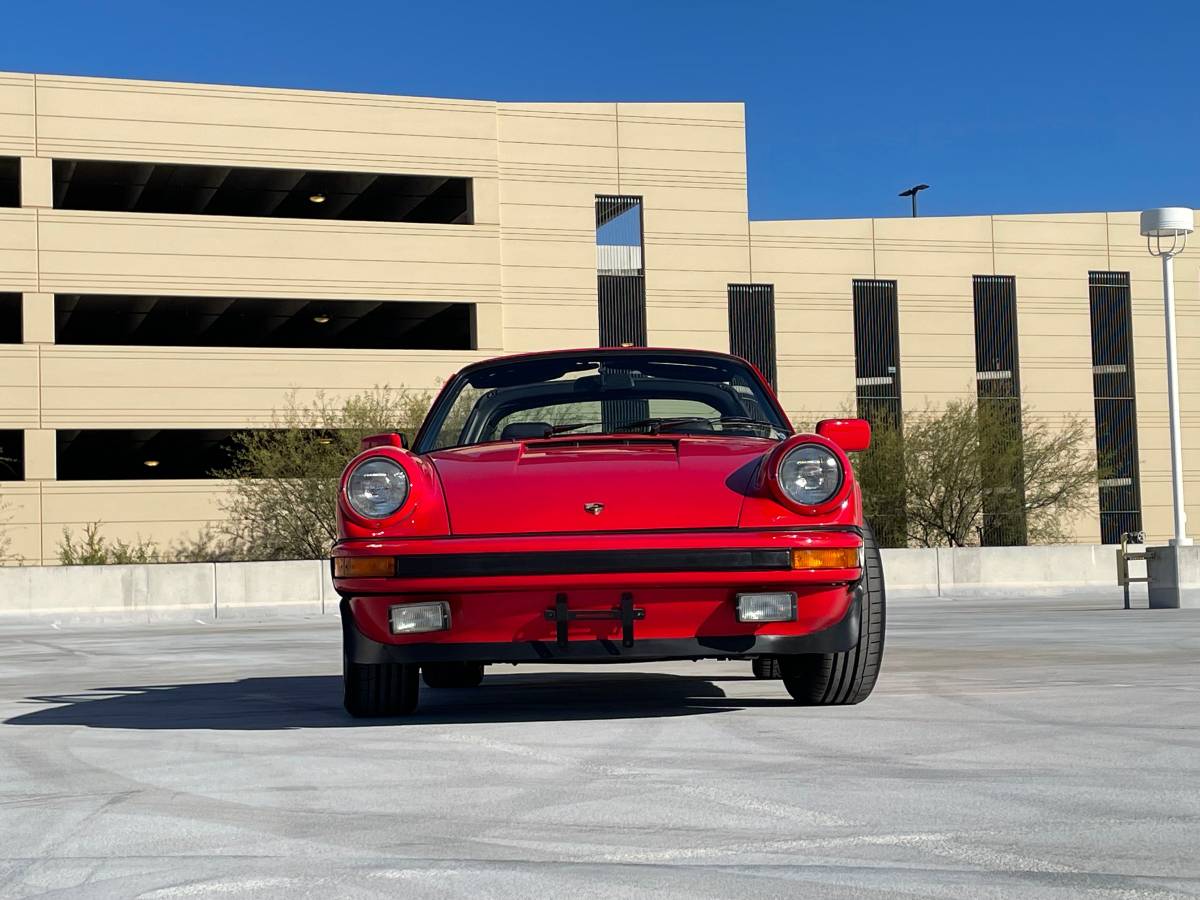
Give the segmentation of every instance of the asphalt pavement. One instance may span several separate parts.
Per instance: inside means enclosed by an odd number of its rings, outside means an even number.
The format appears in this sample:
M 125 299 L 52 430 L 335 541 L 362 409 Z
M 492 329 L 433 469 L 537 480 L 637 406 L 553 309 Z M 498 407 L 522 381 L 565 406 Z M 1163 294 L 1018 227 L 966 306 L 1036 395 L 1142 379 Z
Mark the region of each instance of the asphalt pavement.
M 639 897 L 890 897 L 1153 898 L 1200 896 L 1200 610 L 1124 611 L 1098 599 L 898 602 L 890 607 L 884 670 L 874 696 L 855 708 L 803 709 L 791 705 L 780 682 L 753 680 L 748 663 L 716 662 L 580 667 L 492 667 L 480 689 L 425 691 L 418 718 L 362 724 L 340 710 L 340 634 L 333 618 L 127 628 L 0 625 L 0 896 L 7 897 Z

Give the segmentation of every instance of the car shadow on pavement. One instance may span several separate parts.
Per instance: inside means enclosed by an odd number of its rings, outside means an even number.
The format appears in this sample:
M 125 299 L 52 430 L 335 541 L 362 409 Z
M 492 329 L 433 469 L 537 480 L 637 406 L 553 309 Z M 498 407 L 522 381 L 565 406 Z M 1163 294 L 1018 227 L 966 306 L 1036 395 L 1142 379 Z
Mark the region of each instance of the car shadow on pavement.
M 341 708 L 341 678 L 336 676 L 257 677 L 225 682 L 126 686 L 93 689 L 71 694 L 42 695 L 25 698 L 41 708 L 7 719 L 4 725 L 59 725 L 131 730 L 276 730 L 365 726 L 377 724 L 450 724 L 623 719 L 711 714 L 754 707 L 790 705 L 785 699 L 747 698 L 743 700 L 727 697 L 717 681 L 742 679 L 692 677 L 657 673 L 543 673 L 488 675 L 480 687 L 468 689 L 422 689 L 421 704 L 416 715 L 400 719 L 351 719 Z M 778 687 L 763 694 L 778 695 Z

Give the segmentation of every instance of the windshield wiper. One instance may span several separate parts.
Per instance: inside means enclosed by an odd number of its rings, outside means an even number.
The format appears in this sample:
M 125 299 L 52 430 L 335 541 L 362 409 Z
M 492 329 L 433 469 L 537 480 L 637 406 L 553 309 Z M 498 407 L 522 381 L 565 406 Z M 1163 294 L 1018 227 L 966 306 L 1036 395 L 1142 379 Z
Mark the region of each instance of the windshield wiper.
M 766 428 L 778 432 L 785 437 L 788 433 L 785 429 L 778 425 L 764 420 L 760 420 L 745 416 L 721 416 L 707 421 L 723 424 L 743 425 Z
M 734 416 L 727 415 L 714 417 L 691 416 L 671 417 L 654 417 L 623 424 L 617 427 L 617 431 L 642 428 L 649 429 L 648 433 L 655 434 L 661 433 L 663 429 L 678 425 L 698 423 L 738 425 L 763 428 L 778 432 L 782 435 L 787 435 L 786 431 L 777 424 L 744 416 Z
M 602 426 L 603 422 L 581 422 L 579 423 L 572 423 L 554 426 L 550 428 L 548 435 L 553 435 L 587 427 Z
M 786 430 L 774 423 L 745 416 L 733 416 L 728 415 L 714 417 L 692 416 L 668 417 L 653 417 L 622 424 L 604 432 L 610 434 L 634 431 L 645 429 L 647 434 L 659 434 L 663 429 L 678 425 L 701 423 L 742 426 L 767 429 L 783 435 L 787 434 Z M 581 422 L 552 426 L 547 435 L 554 435 L 589 427 L 603 426 L 604 422 Z
M 647 433 L 656 434 L 660 432 L 663 427 L 673 425 L 706 422 L 710 421 L 707 417 L 688 416 L 686 417 L 653 417 L 617 425 L 613 431 L 618 432 L 637 429 L 648 429 Z

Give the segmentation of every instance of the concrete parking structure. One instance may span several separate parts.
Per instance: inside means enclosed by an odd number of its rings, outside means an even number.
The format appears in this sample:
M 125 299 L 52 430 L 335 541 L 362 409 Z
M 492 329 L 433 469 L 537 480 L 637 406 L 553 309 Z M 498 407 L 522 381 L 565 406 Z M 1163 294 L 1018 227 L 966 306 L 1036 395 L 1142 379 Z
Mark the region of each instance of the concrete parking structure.
M 378 385 L 430 392 L 465 364 L 504 353 L 628 343 L 732 351 L 769 373 L 786 410 L 803 426 L 851 407 L 879 423 L 959 400 L 1003 400 L 1054 430 L 1074 416 L 1087 422 L 1106 473 L 1090 508 L 1064 525 L 1070 541 L 1116 543 L 1123 531 L 1165 539 L 1171 522 L 1161 279 L 1132 211 L 767 221 L 749 218 L 746 114 L 742 103 L 515 103 L 0 72 L 0 499 L 10 561 L 56 563 L 64 527 L 77 534 L 96 521 L 111 540 L 188 541 L 225 518 L 227 450 L 235 432 L 269 426 L 291 396 L 305 404 L 323 390 L 334 403 Z M 1199 253 L 1177 260 L 1185 447 L 1200 441 L 1194 387 Z M 985 543 L 1024 543 L 1022 529 Z M 1190 453 L 1183 462 L 1193 478 L 1200 470 Z
M 1109 598 L 905 600 L 892 604 L 883 676 L 866 704 L 842 709 L 796 709 L 778 682 L 753 680 L 746 664 L 706 663 L 609 668 L 493 667 L 477 691 L 430 691 L 420 716 L 402 723 L 356 723 L 339 709 L 339 632 L 330 618 L 139 627 L 7 626 L 0 647 L 0 895 L 143 896 L 521 896 L 568 893 L 577 896 L 865 896 L 1180 897 L 1200 893 L 1200 767 L 1195 736 L 1200 725 L 1200 611 L 1117 610 Z

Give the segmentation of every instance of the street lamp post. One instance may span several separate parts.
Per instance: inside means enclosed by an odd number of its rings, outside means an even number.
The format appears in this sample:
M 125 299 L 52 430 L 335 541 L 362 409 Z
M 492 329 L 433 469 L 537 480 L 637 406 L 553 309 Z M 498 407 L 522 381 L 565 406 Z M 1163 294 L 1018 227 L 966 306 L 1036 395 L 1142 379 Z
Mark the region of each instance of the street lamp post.
M 917 217 L 917 195 L 920 191 L 928 189 L 930 186 L 927 184 L 918 184 L 899 194 L 900 197 L 910 197 L 912 205 L 912 217 Z
M 1174 536 L 1167 547 L 1146 547 L 1149 608 L 1178 608 L 1184 605 L 1195 605 L 1195 590 L 1185 596 L 1180 559 L 1183 548 L 1193 543 L 1187 534 L 1184 500 L 1177 355 L 1173 268 L 1173 258 L 1185 248 L 1187 236 L 1194 230 L 1194 212 L 1188 208 L 1159 208 L 1144 211 L 1141 215 L 1140 232 L 1147 240 L 1148 252 L 1162 260 L 1167 376 L 1174 526 Z
M 1162 259 L 1166 351 L 1174 524 L 1174 537 L 1171 543 L 1177 546 L 1193 543 L 1186 533 L 1186 513 L 1184 504 L 1178 368 L 1176 349 L 1176 326 L 1173 271 L 1173 258 L 1185 249 L 1187 236 L 1194 230 L 1194 216 L 1191 208 L 1159 208 L 1142 211 L 1140 222 L 1140 233 L 1146 237 L 1149 253 Z

